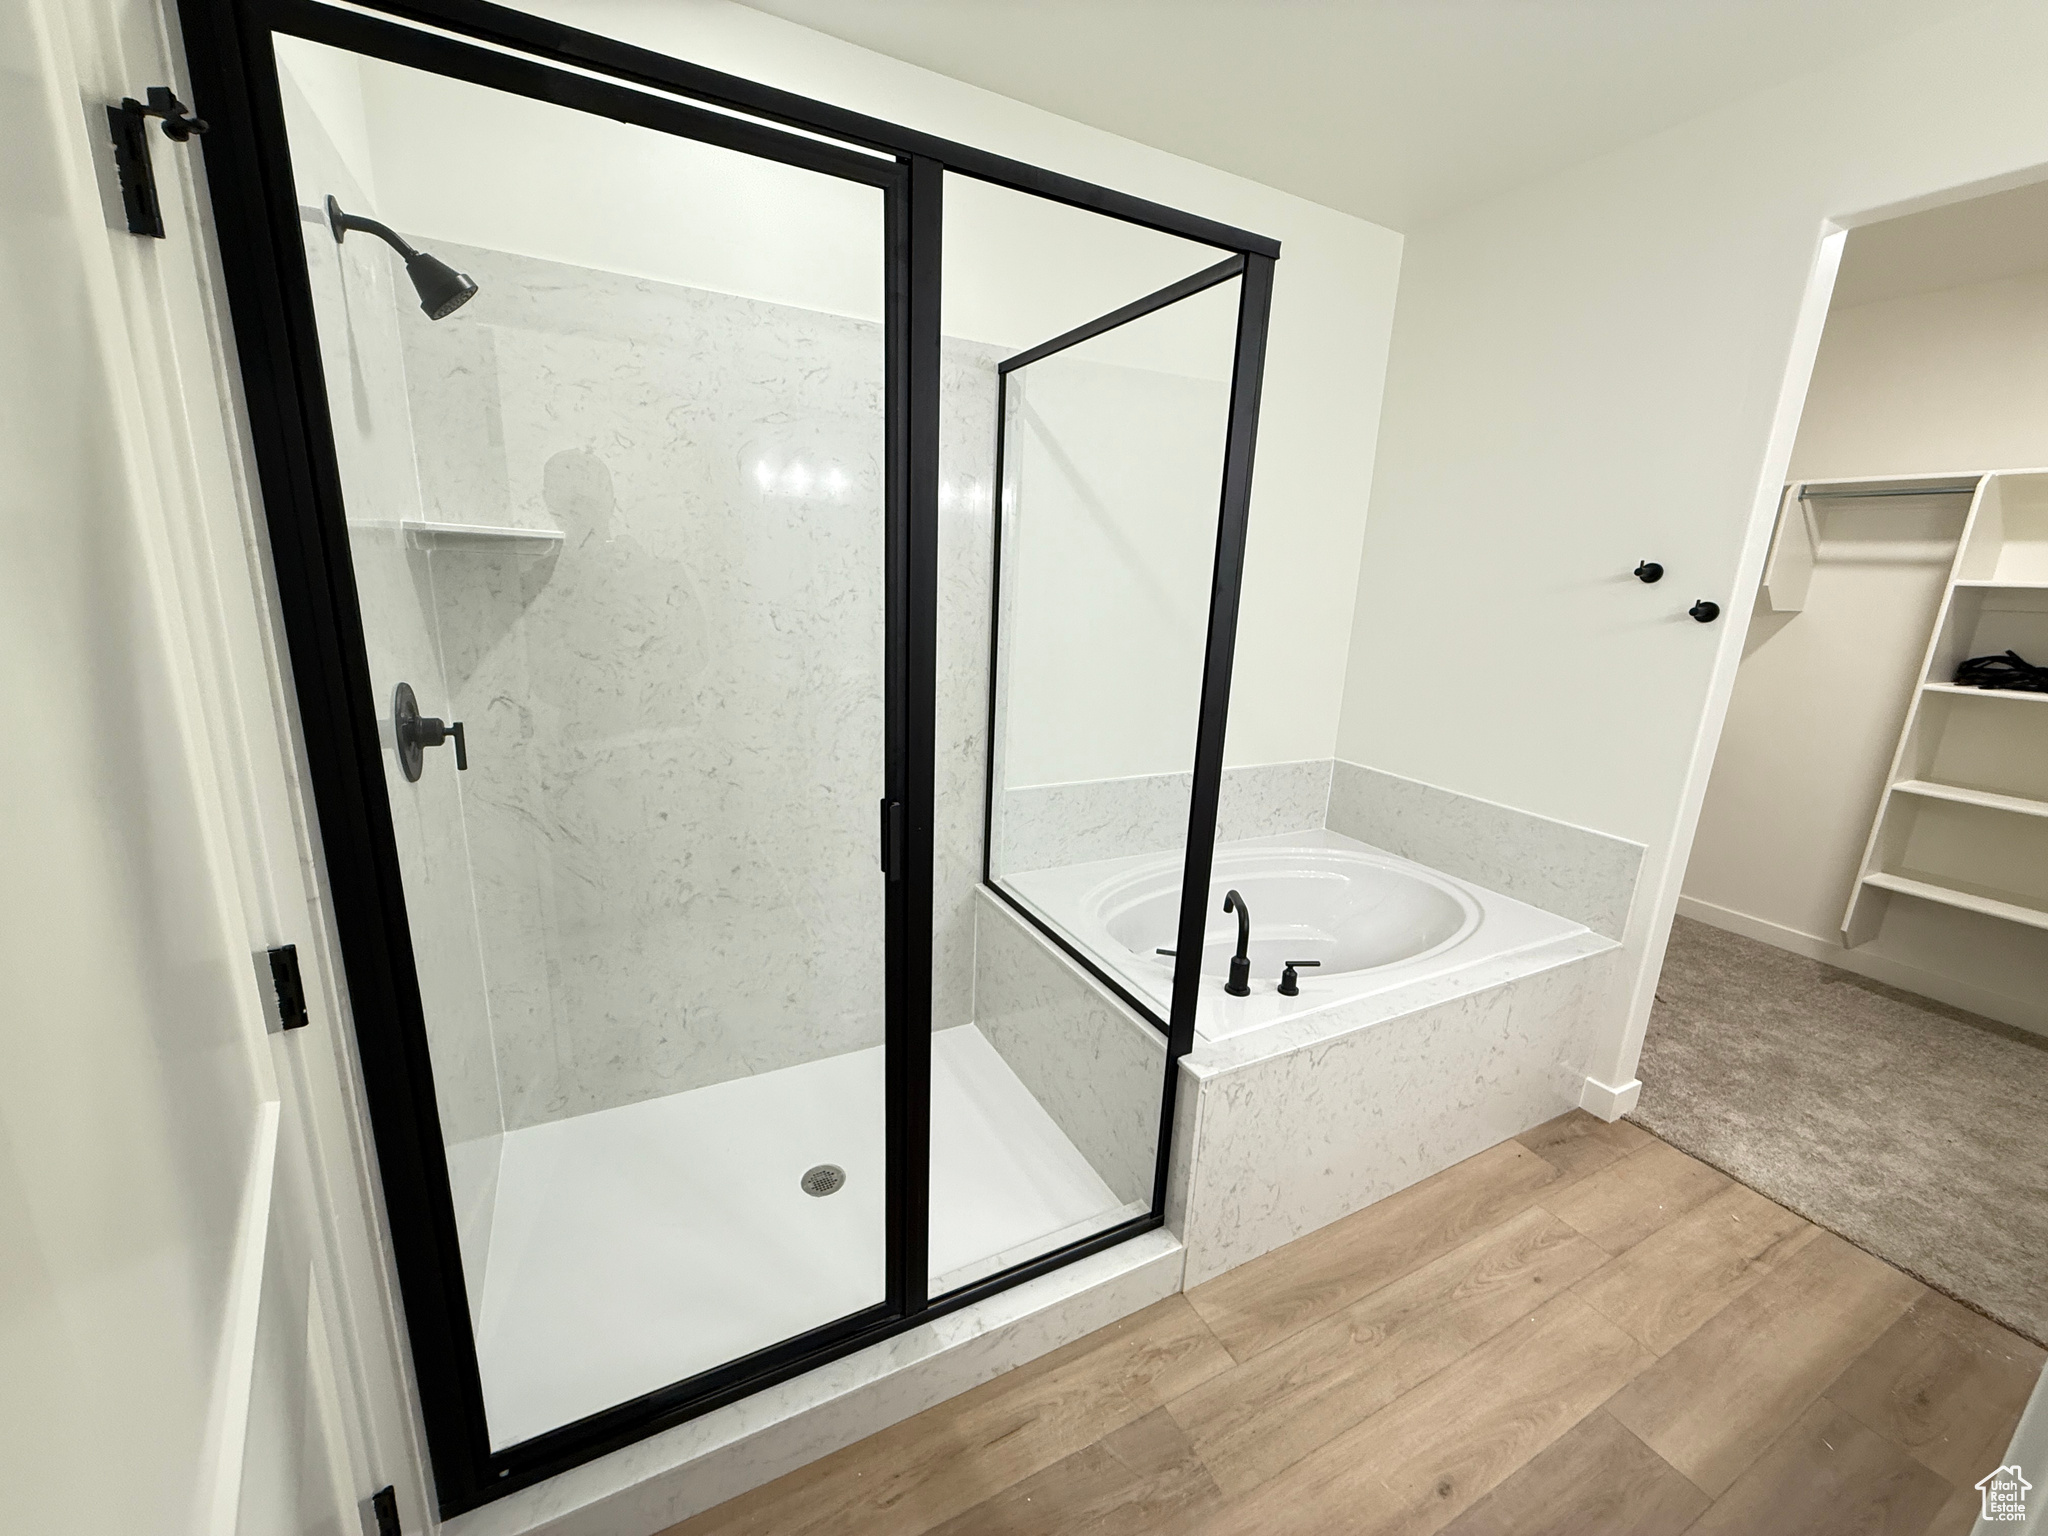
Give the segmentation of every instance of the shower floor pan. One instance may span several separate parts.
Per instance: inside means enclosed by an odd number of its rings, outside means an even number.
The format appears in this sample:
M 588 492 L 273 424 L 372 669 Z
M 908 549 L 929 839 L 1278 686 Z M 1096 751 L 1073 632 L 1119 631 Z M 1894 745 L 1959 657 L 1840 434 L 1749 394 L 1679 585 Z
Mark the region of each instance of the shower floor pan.
M 877 1047 L 512 1132 L 504 1138 L 478 1341 L 493 1448 L 546 1431 L 878 1302 L 883 1297 L 883 1049 Z M 973 1024 L 933 1034 L 931 1291 L 934 1296 L 1143 1211 L 1118 1199 Z M 847 1177 L 837 1192 L 818 1198 L 801 1187 L 805 1173 L 821 1164 L 838 1165 Z

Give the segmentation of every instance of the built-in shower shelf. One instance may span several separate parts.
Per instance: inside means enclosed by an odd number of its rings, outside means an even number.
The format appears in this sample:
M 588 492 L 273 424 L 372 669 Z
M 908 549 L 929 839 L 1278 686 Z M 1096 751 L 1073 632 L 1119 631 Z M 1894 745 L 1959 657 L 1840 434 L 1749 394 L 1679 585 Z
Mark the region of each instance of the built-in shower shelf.
M 468 544 L 525 545 L 540 551 L 558 545 L 564 540 L 564 533 L 559 530 L 464 524 L 417 520 L 402 520 L 399 527 L 417 547 L 444 547 Z
M 1894 792 L 2031 816 L 2048 817 L 2048 801 L 2015 795 L 1995 793 L 1924 780 L 1905 780 L 1892 785 Z
M 1863 885 L 2048 930 L 2048 910 L 1942 884 L 1898 874 L 1879 872 L 1865 875 Z

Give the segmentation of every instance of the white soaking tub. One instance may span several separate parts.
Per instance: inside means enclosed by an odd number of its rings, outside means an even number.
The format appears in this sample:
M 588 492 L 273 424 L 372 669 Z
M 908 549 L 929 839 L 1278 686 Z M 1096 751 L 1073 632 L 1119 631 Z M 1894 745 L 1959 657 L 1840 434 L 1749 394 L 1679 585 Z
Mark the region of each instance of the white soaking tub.
M 1219 845 L 1214 858 L 1196 1026 L 1198 1037 L 1221 1039 L 1587 933 L 1584 926 L 1331 832 L 1319 830 Z M 1175 945 L 1182 869 L 1178 853 L 1135 856 L 1009 876 L 1000 883 L 1078 947 L 1117 983 L 1164 1018 L 1169 1008 L 1173 959 L 1156 952 Z M 1237 940 L 1237 918 L 1221 910 L 1225 894 L 1235 889 L 1251 915 L 1251 995 L 1231 998 L 1223 987 Z M 1283 963 L 1316 959 L 1318 968 L 1299 970 L 1299 996 L 1277 993 Z

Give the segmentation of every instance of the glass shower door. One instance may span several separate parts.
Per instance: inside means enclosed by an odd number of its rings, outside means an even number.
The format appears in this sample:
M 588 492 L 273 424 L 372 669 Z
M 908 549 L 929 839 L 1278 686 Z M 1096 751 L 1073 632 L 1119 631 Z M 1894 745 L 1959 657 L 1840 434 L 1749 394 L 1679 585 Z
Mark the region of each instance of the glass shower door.
M 882 187 L 282 35 L 276 39 L 285 119 L 391 826 L 456 1218 L 490 1447 L 498 1450 L 869 1311 L 886 1301 L 886 880 L 878 865 L 877 806 L 888 794 L 886 199 Z

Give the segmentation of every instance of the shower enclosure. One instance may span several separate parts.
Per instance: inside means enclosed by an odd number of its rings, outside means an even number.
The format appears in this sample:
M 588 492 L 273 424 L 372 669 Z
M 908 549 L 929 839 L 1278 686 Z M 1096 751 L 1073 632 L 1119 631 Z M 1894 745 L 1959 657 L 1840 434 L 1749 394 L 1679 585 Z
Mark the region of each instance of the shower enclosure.
M 1066 937 L 1006 921 L 986 893 L 1021 848 L 1062 846 L 1060 785 L 1136 771 L 1175 782 L 1150 813 L 1184 854 L 1188 891 L 1207 888 L 1274 244 L 1255 235 L 472 0 L 185 0 L 186 35 L 284 626 L 429 1446 L 443 1510 L 463 1510 L 1161 1223 L 1177 1059 L 1191 1042 L 1196 964 L 1178 967 L 1171 1015 L 1063 1010 L 1045 1000 Z M 1184 903 L 1182 953 L 1197 955 L 1205 915 Z

